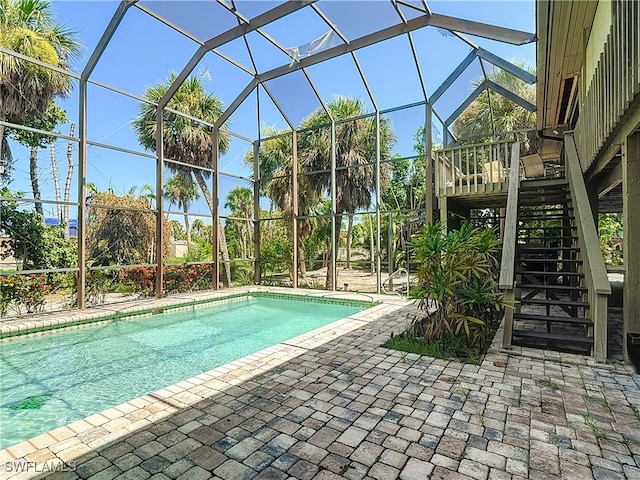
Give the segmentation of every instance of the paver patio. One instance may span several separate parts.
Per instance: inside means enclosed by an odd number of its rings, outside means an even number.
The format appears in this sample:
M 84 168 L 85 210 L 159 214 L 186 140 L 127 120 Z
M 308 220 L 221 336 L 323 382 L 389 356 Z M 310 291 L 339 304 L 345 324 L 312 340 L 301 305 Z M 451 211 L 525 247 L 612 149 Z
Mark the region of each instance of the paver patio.
M 468 365 L 393 351 L 380 346 L 392 332 L 401 332 L 415 311 L 413 306 L 387 297 L 386 303 L 224 366 L 0 451 L 0 478 L 180 479 L 191 480 L 214 478 L 231 479 L 434 479 L 640 479 L 640 376 L 624 365 L 599 365 L 584 357 L 522 349 L 508 355 L 493 348 L 480 365 Z M 63 462 L 74 471 L 51 473 L 42 470 L 59 468 Z

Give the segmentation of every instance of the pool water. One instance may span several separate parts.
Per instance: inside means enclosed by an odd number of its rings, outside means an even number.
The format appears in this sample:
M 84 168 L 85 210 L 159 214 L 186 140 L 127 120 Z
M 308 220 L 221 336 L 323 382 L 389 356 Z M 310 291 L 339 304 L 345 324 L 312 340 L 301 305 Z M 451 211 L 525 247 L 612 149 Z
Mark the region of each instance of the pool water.
M 161 388 L 178 382 L 350 315 L 363 309 L 355 306 L 254 297 L 208 307 L 199 307 L 151 316 L 123 319 L 85 328 L 49 333 L 39 336 L 13 339 L 0 344 L 0 449 L 12 445 Z

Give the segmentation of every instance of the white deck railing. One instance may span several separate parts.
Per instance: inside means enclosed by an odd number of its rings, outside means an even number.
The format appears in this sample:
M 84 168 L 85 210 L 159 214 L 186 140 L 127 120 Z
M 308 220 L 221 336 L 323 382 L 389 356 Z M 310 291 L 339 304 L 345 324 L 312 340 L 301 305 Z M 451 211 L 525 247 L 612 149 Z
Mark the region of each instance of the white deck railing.
M 485 143 L 453 147 L 434 151 L 435 192 L 438 197 L 490 193 L 508 190 L 508 183 L 510 159 L 510 148 L 514 141 L 499 141 L 501 142 Z

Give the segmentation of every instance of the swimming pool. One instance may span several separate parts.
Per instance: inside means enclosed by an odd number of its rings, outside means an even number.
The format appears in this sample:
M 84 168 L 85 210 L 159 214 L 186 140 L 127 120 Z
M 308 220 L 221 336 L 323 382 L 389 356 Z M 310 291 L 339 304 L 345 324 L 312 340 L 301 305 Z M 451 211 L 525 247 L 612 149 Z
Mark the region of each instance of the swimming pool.
M 1 449 L 153 391 L 191 377 L 350 315 L 365 308 L 356 304 L 315 303 L 274 298 L 245 297 L 222 304 L 196 307 L 153 316 L 125 318 L 74 330 L 68 330 L 23 338 L 19 337 L 3 342 L 0 351 L 0 399 Z

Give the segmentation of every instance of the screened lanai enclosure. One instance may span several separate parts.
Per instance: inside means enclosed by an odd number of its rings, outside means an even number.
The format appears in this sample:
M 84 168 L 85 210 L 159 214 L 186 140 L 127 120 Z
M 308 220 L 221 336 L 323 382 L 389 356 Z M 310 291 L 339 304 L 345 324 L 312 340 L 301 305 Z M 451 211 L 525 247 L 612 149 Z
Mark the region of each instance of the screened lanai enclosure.
M 440 220 L 451 226 L 468 216 L 503 229 L 510 170 L 516 150 L 527 175 L 560 167 L 542 155 L 535 130 L 535 70 L 530 66 L 535 56 L 533 4 L 518 3 L 519 15 L 464 8 L 465 3 L 410 0 L 349 1 L 139 1 L 119 2 L 53 2 L 51 15 L 76 34 L 50 48 L 23 48 L 26 37 L 19 26 L 0 39 L 0 60 L 14 69 L 0 78 L 0 111 L 2 195 L 2 315 L 90 306 L 110 300 L 257 284 L 368 292 L 390 292 L 412 269 L 409 240 L 425 223 Z

